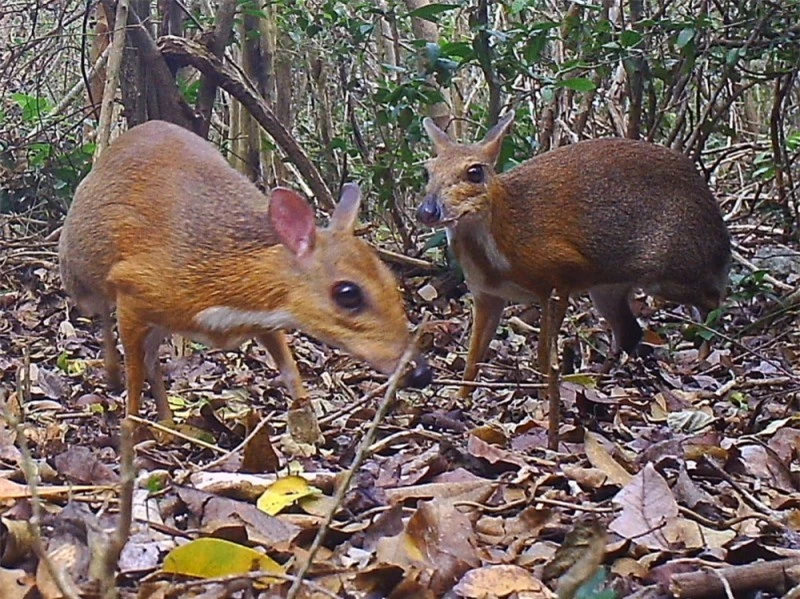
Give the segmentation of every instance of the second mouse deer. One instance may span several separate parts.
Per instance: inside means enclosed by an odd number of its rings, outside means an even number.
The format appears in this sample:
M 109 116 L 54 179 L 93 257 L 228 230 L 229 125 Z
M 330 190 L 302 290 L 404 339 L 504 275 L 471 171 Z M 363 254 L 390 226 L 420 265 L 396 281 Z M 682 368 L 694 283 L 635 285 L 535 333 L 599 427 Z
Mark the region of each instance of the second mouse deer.
M 549 151 L 501 174 L 494 171 L 503 139 L 515 118 L 512 110 L 476 144 L 457 144 L 429 118 L 423 123 L 437 154 L 426 164 L 429 176 L 425 197 L 417 211 L 418 219 L 429 226 L 445 225 L 448 240 L 461 266 L 473 298 L 473 326 L 463 380 L 473 381 L 494 335 L 506 302 L 540 301 L 542 312 L 538 349 L 539 369 L 547 374 L 550 403 L 550 447 L 557 445 L 559 400 L 556 338 L 564 318 L 570 295 L 587 290 L 596 308 L 612 327 L 614 350 L 634 351 L 643 334 L 629 306 L 629 296 L 635 287 L 670 301 L 692 305 L 705 313 L 719 306 L 726 287 L 730 253 L 729 236 L 718 207 L 706 183 L 689 158 L 671 149 L 642 141 L 614 138 L 584 141 Z

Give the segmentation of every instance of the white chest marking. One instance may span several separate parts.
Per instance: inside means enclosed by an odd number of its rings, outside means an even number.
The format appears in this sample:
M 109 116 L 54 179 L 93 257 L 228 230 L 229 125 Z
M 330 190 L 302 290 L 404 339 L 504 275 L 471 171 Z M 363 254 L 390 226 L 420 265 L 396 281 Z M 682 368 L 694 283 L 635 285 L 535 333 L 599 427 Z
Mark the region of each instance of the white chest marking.
M 489 284 L 482 270 L 471 259 L 468 252 L 464 251 L 458 258 L 468 286 L 471 290 L 481 292 L 512 301 L 526 303 L 535 299 L 535 295 L 504 277 L 499 284 Z M 512 269 L 510 263 L 499 248 L 493 236 L 488 230 L 483 229 L 470 234 L 471 239 L 475 241 L 493 268 L 503 276 Z M 456 233 L 451 227 L 446 227 L 446 234 L 449 245 L 453 244 Z
M 194 320 L 199 327 L 214 334 L 224 334 L 235 329 L 244 328 L 257 328 L 269 330 L 275 330 L 296 327 L 296 322 L 292 314 L 285 310 L 268 311 L 244 310 L 222 306 L 215 306 L 204 310 L 195 315 Z
M 495 269 L 502 272 L 510 270 L 510 264 L 508 260 L 498 247 L 494 237 L 488 230 L 484 235 L 477 237 L 489 262 Z

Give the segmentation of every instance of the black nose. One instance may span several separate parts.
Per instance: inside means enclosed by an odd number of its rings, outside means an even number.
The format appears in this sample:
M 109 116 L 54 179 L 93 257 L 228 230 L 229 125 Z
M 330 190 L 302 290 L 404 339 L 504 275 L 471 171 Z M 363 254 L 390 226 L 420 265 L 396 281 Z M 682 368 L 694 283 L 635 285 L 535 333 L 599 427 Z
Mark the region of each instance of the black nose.
M 433 225 L 437 223 L 441 220 L 441 210 L 439 204 L 436 200 L 435 196 L 427 196 L 420 205 L 417 210 L 417 219 L 424 224 L 429 225 Z
M 414 369 L 407 374 L 404 381 L 404 386 L 419 389 L 425 388 L 431 383 L 433 376 L 432 370 L 423 357 L 419 357 L 416 361 L 416 365 Z

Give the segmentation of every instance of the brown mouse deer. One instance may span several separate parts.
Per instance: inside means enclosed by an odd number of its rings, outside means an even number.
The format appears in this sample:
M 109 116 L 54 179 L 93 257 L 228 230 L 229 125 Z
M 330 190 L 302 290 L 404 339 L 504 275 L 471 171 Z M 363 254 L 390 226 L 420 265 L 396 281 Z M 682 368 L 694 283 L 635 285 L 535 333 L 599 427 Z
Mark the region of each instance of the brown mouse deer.
M 148 379 L 161 419 L 171 416 L 158 358 L 158 346 L 169 333 L 176 332 L 215 347 L 232 348 L 255 336 L 274 358 L 293 400 L 293 411 L 302 415 L 293 421 L 308 425 L 301 441 L 315 441 L 320 433 L 282 329 L 296 328 L 362 358 L 384 374 L 393 371 L 412 342 L 396 279 L 369 245 L 353 235 L 361 198 L 358 185 L 346 184 L 327 228 L 316 228 L 313 209 L 300 195 L 286 188 L 275 188 L 268 201 L 250 181 L 231 167 L 211 143 L 182 128 L 165 122 L 151 121 L 126 131 L 108 148 L 78 187 L 64 224 L 59 247 L 61 278 L 67 291 L 86 314 L 99 316 L 103 324 L 105 364 L 110 385 L 120 387 L 120 369 L 111 313 L 114 306 L 125 355 L 128 413 L 138 414 L 144 379 Z M 432 378 L 428 365 L 417 355 L 417 367 L 407 376 L 407 384 L 424 387 Z
M 511 111 L 476 144 L 458 144 L 426 117 L 423 125 L 434 145 L 435 157 L 426 163 L 429 176 L 425 197 L 417 211 L 418 220 L 430 226 L 445 225 L 448 239 L 463 271 L 474 301 L 473 326 L 463 380 L 474 381 L 507 302 L 541 302 L 542 316 L 538 347 L 539 369 L 547 373 L 550 402 L 550 446 L 557 444 L 559 398 L 556 340 L 571 294 L 588 291 L 595 306 L 612 327 L 614 350 L 634 351 L 643 333 L 629 306 L 629 296 L 635 287 L 670 301 L 692 305 L 705 312 L 718 307 L 726 287 L 730 253 L 729 235 L 713 195 L 689 158 L 666 147 L 632 139 L 611 138 L 583 141 L 544 153 L 500 174 L 494 167 L 515 112 Z M 462 387 L 462 398 L 469 390 Z

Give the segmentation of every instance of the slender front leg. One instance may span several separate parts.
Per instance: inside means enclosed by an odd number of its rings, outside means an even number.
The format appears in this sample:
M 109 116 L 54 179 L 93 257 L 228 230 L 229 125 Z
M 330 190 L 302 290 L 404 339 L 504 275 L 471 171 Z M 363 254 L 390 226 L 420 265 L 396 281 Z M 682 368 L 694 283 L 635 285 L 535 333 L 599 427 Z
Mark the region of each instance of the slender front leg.
M 304 388 L 296 363 L 282 331 L 259 334 L 258 341 L 263 344 L 275 361 L 280 372 L 282 381 L 287 388 L 293 400 L 287 415 L 287 428 L 292 439 L 301 443 L 314 444 L 324 439 L 321 433 L 313 407 Z
M 155 327 L 150 330 L 145 341 L 145 363 L 147 378 L 150 385 L 150 389 L 156 403 L 159 420 L 168 421 L 172 419 L 172 413 L 169 405 L 162 371 L 160 367 L 159 355 L 159 348 L 166 334 L 165 330 Z
M 130 308 L 124 296 L 119 296 L 117 306 L 117 317 L 122 342 L 125 352 L 125 361 L 127 392 L 127 415 L 139 415 L 143 384 L 145 379 L 145 343 L 150 330 L 149 326 L 137 319 L 136 315 Z
M 110 389 L 115 392 L 120 392 L 122 389 L 122 383 L 120 373 L 120 367 L 121 357 L 116 344 L 116 338 L 114 332 L 114 323 L 109 309 L 105 309 L 102 316 L 103 354 L 107 383 Z
M 297 366 L 283 332 L 275 331 L 261 334 L 256 338 L 268 351 L 273 358 L 280 372 L 282 381 L 288 390 L 293 400 L 292 407 L 296 407 L 304 402 L 308 401 Z
M 560 397 L 560 373 L 557 344 L 558 335 L 565 316 L 569 300 L 568 293 L 556 291 L 550 297 L 547 303 L 548 307 L 546 311 L 547 329 L 547 362 L 548 414 L 548 448 L 555 451 L 558 449 L 561 404 Z
M 473 381 L 477 377 L 478 363 L 484 359 L 490 343 L 496 332 L 506 302 L 503 298 L 481 293 L 473 293 L 473 327 L 470 340 L 470 344 L 463 381 Z M 460 398 L 465 399 L 471 395 L 472 388 L 463 386 L 459 394 Z

